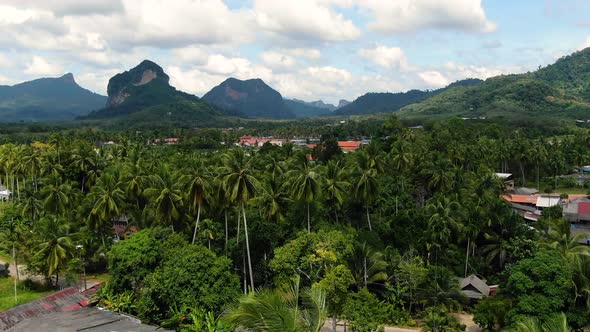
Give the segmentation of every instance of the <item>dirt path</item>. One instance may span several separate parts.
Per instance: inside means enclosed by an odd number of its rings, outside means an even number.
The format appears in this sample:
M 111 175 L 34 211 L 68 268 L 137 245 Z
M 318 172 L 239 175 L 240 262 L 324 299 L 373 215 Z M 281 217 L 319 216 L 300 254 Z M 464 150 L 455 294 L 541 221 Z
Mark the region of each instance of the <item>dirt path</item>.
M 386 332 L 418 332 L 422 330 L 419 328 L 412 329 L 412 328 L 389 327 L 385 327 L 384 330 Z M 321 331 L 322 332 L 332 332 L 332 320 L 328 319 L 324 325 L 324 326 Z M 337 332 L 344 332 L 344 327 L 342 324 L 343 322 L 339 320 L 337 324 Z
M 30 279 L 37 282 L 41 282 L 45 281 L 44 276 L 34 275 L 27 275 L 25 271 L 27 266 L 19 264 L 18 268 L 19 272 L 19 280 Z M 90 288 L 102 282 L 102 281 L 95 279 L 87 279 L 87 288 Z M 16 278 L 16 268 L 12 262 L 8 262 L 9 264 L 10 277 Z M 72 285 L 70 286 L 75 286 L 82 290 L 84 289 L 84 282 L 81 277 L 77 285 Z M 65 278 L 60 278 L 60 283 L 59 281 L 60 286 L 65 287 L 69 287 L 70 285 L 66 285 L 66 281 Z M 4 265 L 6 262 L 0 259 L 0 265 Z

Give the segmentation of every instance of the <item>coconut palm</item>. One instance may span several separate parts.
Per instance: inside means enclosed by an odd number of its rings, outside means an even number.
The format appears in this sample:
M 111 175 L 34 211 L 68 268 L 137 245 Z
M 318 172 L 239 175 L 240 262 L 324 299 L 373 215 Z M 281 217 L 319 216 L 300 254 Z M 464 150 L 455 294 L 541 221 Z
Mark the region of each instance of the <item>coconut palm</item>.
M 61 184 L 57 185 L 58 184 L 49 183 L 43 187 L 41 193 L 44 198 L 43 203 L 45 208 L 50 212 L 57 216 L 60 216 L 64 214 L 69 206 L 70 200 L 69 196 L 71 193 L 72 189 L 70 185 L 66 183 Z
M 222 319 L 237 330 L 264 332 L 282 331 L 287 332 L 319 332 L 323 326 L 327 316 L 326 300 L 324 295 L 317 287 L 310 290 L 300 290 L 299 277 L 290 286 L 272 290 L 265 289 L 250 293 L 239 299 L 237 303 L 228 309 Z
M 515 330 L 517 332 L 569 332 L 573 331 L 569 326 L 567 320 L 567 316 L 563 313 L 553 316 L 545 321 L 541 321 L 537 318 L 533 317 L 526 317 L 517 322 Z
M 20 205 L 21 211 L 21 215 L 25 218 L 30 218 L 30 221 L 34 223 L 36 221 L 42 210 L 43 206 L 42 202 L 33 195 L 29 195 L 23 200 L 22 200 Z
M 307 216 L 308 232 L 311 232 L 311 204 L 318 198 L 320 191 L 320 184 L 319 182 L 320 178 L 319 169 L 316 165 L 315 168 L 308 159 L 303 155 L 301 155 L 296 166 L 297 167 L 288 173 L 288 174 L 291 179 L 291 190 L 292 196 L 295 200 L 306 204 L 307 210 Z
M 254 200 L 255 204 L 260 207 L 260 211 L 265 219 L 276 223 L 280 222 L 283 218 L 288 205 L 291 201 L 288 196 L 285 184 L 280 182 L 274 175 L 270 175 L 270 178 L 267 180 L 260 193 Z
M 100 232 L 103 236 L 104 240 L 104 230 L 112 226 L 111 222 L 122 214 L 122 206 L 124 205 L 125 195 L 120 182 L 116 180 L 114 176 L 108 173 L 104 173 L 98 180 L 94 186 L 88 196 L 92 208 L 89 214 L 88 221 L 90 228 Z
M 336 222 L 338 223 L 338 214 L 343 204 L 345 193 L 350 183 L 344 180 L 344 173 L 342 170 L 342 166 L 340 162 L 333 161 L 329 161 L 325 168 L 323 179 L 323 193 L 328 206 L 332 206 Z
M 179 184 L 173 179 L 173 175 L 169 172 L 168 168 L 165 166 L 159 170 L 159 174 L 155 174 L 150 177 L 151 187 L 145 190 L 145 194 L 152 199 L 152 202 L 156 215 L 163 224 L 171 226 L 174 232 L 174 221 L 180 217 L 180 208 L 182 205 L 182 193 Z
M 378 195 L 379 189 L 377 178 L 378 174 L 377 163 L 375 159 L 369 157 L 368 153 L 361 151 L 356 154 L 355 158 L 356 164 L 353 173 L 353 191 L 355 196 L 359 202 L 364 203 L 369 230 L 372 231 L 372 226 L 370 216 L 369 206 L 375 201 Z
M 207 198 L 211 191 L 211 183 L 209 173 L 207 169 L 203 167 L 201 160 L 193 160 L 187 171 L 189 173 L 181 177 L 181 183 L 185 189 L 189 208 L 190 208 L 193 213 L 196 209 L 197 215 L 193 234 L 192 243 L 194 244 L 199 226 L 202 206 Z
M 56 275 L 56 285 L 59 280 L 59 271 L 67 261 L 74 254 L 74 246 L 69 231 L 69 226 L 57 218 L 43 220 L 39 223 L 39 227 L 36 233 L 40 236 L 35 255 L 42 263 L 44 272 L 47 276 Z
M 251 159 L 247 158 L 241 149 L 232 150 L 225 158 L 224 163 L 225 174 L 224 182 L 230 201 L 238 204 L 243 216 L 244 226 L 244 231 L 246 243 L 246 248 L 251 289 L 254 290 L 254 282 L 251 259 L 245 206 L 251 198 L 255 197 L 258 185 L 258 180 L 254 177 L 251 167 Z

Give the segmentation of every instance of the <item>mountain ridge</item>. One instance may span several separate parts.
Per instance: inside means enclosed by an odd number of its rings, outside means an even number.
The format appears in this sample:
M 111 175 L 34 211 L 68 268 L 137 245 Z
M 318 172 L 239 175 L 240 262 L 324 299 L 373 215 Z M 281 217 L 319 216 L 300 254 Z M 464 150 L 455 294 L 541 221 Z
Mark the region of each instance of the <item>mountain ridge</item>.
M 243 80 L 231 77 L 214 87 L 202 97 L 202 99 L 222 109 L 240 113 L 250 118 L 260 118 L 283 119 L 295 118 L 295 114 L 288 108 L 281 94 L 276 90 L 267 85 L 262 79 L 258 78 Z
M 32 80 L 13 85 L 0 85 L 0 122 L 29 121 L 72 120 L 79 116 L 85 115 L 103 106 L 108 98 L 95 93 L 78 85 L 72 73 L 67 73 L 59 77 L 45 77 Z

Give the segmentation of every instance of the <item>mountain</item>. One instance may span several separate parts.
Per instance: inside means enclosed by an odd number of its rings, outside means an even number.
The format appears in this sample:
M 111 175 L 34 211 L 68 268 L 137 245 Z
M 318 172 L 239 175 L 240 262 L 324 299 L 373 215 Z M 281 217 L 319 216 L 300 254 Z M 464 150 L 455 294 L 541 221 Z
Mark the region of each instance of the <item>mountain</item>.
M 338 104 L 337 108 L 340 108 L 345 106 L 351 103 L 351 102 L 347 100 L 341 99 Z
M 195 96 L 177 90 L 169 84 L 169 77 L 160 66 L 150 60 L 145 60 L 137 66 L 128 71 L 116 75 L 110 79 L 107 87 L 108 99 L 102 109 L 91 113 L 85 118 L 90 119 L 121 118 L 143 120 L 148 119 L 156 121 L 169 119 L 166 115 L 175 113 L 167 110 L 182 110 L 182 119 L 198 121 L 205 118 L 228 115 Z M 130 115 L 141 112 L 141 118 Z
M 106 101 L 106 97 L 94 93 L 79 86 L 71 73 L 58 78 L 43 78 L 11 86 L 0 86 L 0 122 L 33 121 L 69 120 L 86 114 L 103 106 Z
M 353 115 L 392 112 L 396 112 L 403 107 L 411 104 L 416 103 L 441 93 L 451 88 L 459 86 L 472 86 L 480 84 L 482 81 L 478 79 L 468 79 L 455 82 L 446 87 L 441 89 L 428 91 L 416 90 L 412 90 L 401 93 L 368 93 L 358 98 L 351 103 L 345 105 L 336 110 L 333 114 L 340 115 Z
M 326 109 L 330 111 L 334 111 L 337 107 L 331 104 L 327 104 L 325 103 L 321 100 L 309 102 L 302 101 L 300 100 L 294 99 L 294 101 L 296 101 L 307 104 L 307 105 L 312 106 L 317 108 Z
M 480 85 L 468 87 L 454 87 L 419 103 L 407 106 L 400 112 L 400 116 L 409 117 L 431 117 L 435 116 L 444 117 L 456 116 L 463 117 L 500 117 L 543 118 L 547 117 L 554 118 L 560 117 L 581 119 L 586 120 L 590 119 L 590 47 L 559 59 L 556 63 L 531 73 L 496 76 L 488 79 Z
M 250 118 L 266 118 L 281 119 L 294 118 L 295 114 L 285 103 L 280 93 L 266 84 L 260 79 L 240 80 L 233 78 L 229 78 L 204 95 L 202 99 L 222 109 L 232 111 L 236 111 Z
M 325 107 L 319 107 L 314 105 L 321 105 L 317 103 L 310 103 L 295 99 L 289 100 L 291 99 L 285 99 L 284 102 L 291 112 L 298 118 L 310 117 L 331 115 L 332 113 L 330 109 Z

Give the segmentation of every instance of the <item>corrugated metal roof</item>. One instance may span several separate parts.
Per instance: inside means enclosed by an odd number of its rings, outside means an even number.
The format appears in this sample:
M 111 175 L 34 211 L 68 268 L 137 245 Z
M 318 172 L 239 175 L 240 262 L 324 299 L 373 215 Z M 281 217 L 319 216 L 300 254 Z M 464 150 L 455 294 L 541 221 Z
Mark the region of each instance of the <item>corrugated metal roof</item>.
M 560 196 L 539 196 L 536 203 L 537 207 L 543 207 L 541 208 L 551 207 L 559 204 L 560 200 Z
M 578 205 L 578 213 L 581 214 L 590 214 L 590 202 L 579 202 Z

